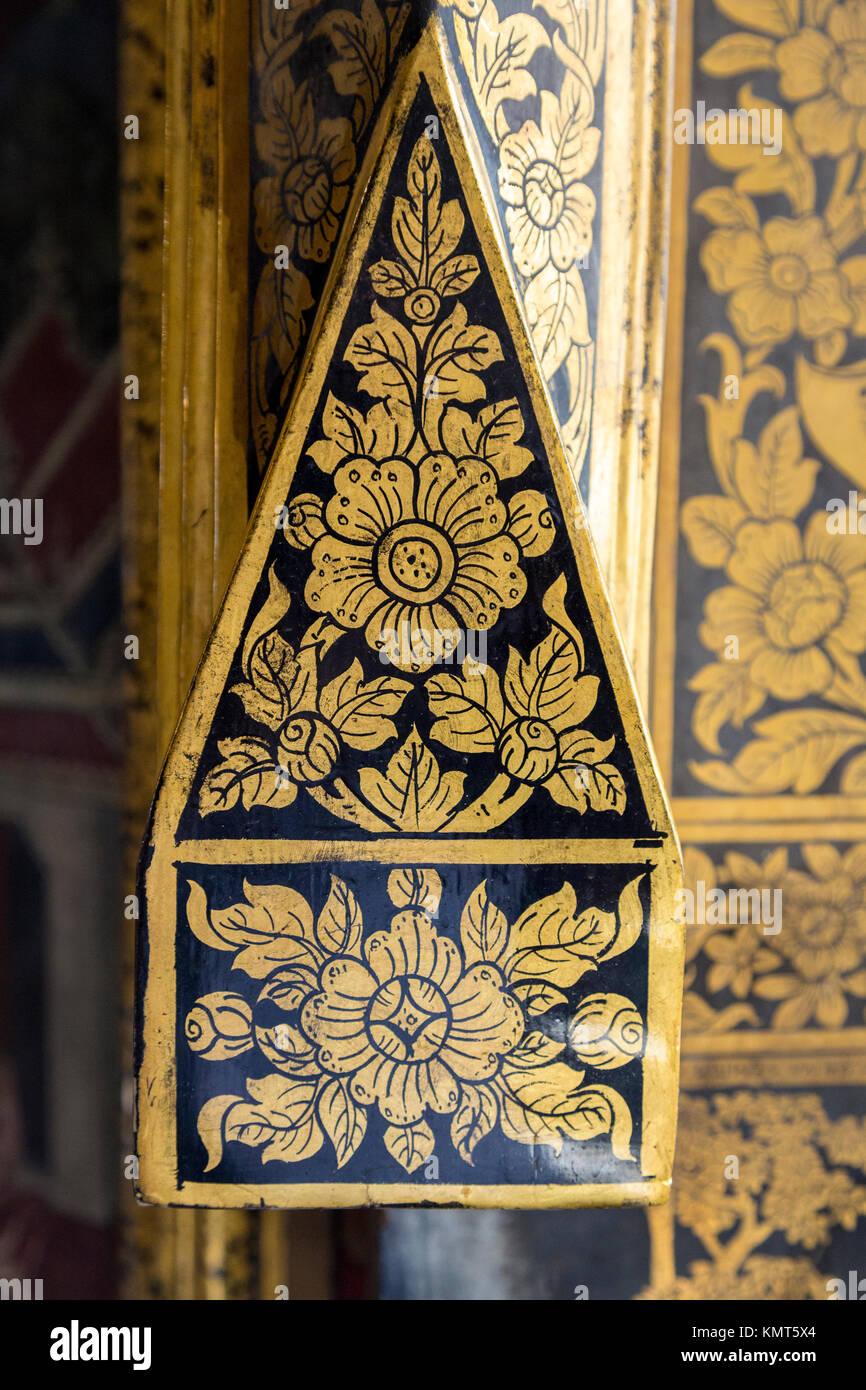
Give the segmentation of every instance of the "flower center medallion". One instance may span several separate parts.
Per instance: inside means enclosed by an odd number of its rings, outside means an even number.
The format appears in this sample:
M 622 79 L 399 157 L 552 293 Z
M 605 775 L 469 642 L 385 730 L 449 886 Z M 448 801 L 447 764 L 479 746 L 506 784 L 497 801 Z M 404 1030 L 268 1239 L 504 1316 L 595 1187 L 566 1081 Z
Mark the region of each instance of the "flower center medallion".
M 770 606 L 765 618 L 766 629 L 771 641 L 782 648 L 801 649 L 820 641 L 837 625 L 844 609 L 845 595 L 841 580 L 826 566 L 819 563 L 801 563 L 790 567 L 775 581 L 770 594 Z
M 785 294 L 798 295 L 804 291 L 809 281 L 809 273 L 808 266 L 799 256 L 792 254 L 784 254 L 774 258 L 770 266 L 769 273 L 770 279 L 776 288 Z
M 846 937 L 846 917 L 832 906 L 818 905 L 804 913 L 799 923 L 799 935 L 805 945 L 812 949 L 825 948 L 836 945 Z
M 524 193 L 526 209 L 531 219 L 538 227 L 548 230 L 556 226 L 565 208 L 565 185 L 561 174 L 555 165 L 547 161 L 540 160 L 533 163 L 527 171 L 524 182 Z
M 437 986 L 419 976 L 408 976 L 391 980 L 381 986 L 371 1000 L 368 1012 L 368 1025 L 370 1041 L 377 1050 L 392 1061 L 421 1063 L 430 1060 L 439 1051 L 446 1039 L 449 1027 L 449 1011 L 447 1001 Z
M 420 521 L 411 521 L 399 525 L 386 534 L 379 546 L 376 563 L 378 576 L 383 587 L 396 597 L 414 602 L 433 602 L 446 592 L 452 581 L 456 566 L 455 552 L 447 537 L 435 528 Z

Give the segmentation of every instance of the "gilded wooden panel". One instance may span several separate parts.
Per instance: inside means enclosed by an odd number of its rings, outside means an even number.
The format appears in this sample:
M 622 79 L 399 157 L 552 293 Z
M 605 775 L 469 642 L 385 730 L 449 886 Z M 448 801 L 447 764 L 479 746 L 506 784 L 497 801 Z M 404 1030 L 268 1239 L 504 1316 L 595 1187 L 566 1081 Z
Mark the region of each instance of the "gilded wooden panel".
M 444 38 L 433 21 L 400 70 L 361 172 L 307 358 L 234 576 L 162 776 L 145 860 L 139 1136 L 143 1191 L 150 1200 L 218 1206 L 438 1201 L 478 1205 L 578 1205 L 660 1200 L 666 1191 L 673 1140 L 681 931 L 673 919 L 677 850 L 579 502 L 486 202 L 459 97 L 442 64 Z M 583 167 L 590 109 L 559 131 L 563 169 Z M 534 253 L 549 263 L 559 243 L 550 235 Z

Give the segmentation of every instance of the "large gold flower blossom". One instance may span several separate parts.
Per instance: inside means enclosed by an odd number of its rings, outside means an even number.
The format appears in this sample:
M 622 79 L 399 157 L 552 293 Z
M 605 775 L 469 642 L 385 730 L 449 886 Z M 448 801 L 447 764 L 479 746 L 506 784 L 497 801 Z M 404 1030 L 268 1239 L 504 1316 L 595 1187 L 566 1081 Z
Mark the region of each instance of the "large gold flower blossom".
M 277 245 L 285 245 L 303 259 L 321 263 L 326 261 L 339 229 L 339 219 L 349 198 L 356 161 L 351 122 L 346 117 L 316 121 L 313 103 L 304 88 L 295 96 L 292 107 L 279 124 L 270 123 L 257 127 L 257 141 L 262 158 L 279 172 L 258 181 L 254 195 L 256 215 L 255 233 L 258 244 L 270 256 Z
M 502 1059 L 522 1037 L 525 1026 L 522 1011 L 513 997 L 505 991 L 503 975 L 496 966 L 482 962 L 465 970 L 456 944 L 437 934 L 428 915 L 416 907 L 396 914 L 389 930 L 374 934 L 364 944 L 365 962 L 350 956 L 335 958 L 322 972 L 323 991 L 307 1001 L 302 1012 L 302 1028 L 318 1049 L 316 1058 L 323 1071 L 346 1079 L 354 1099 L 363 1106 L 376 1102 L 383 1117 L 394 1126 L 417 1124 L 429 1107 L 442 1114 L 455 1110 L 462 1087 L 489 1080 L 498 1072 Z
M 866 150 L 866 3 L 862 0 L 848 0 L 831 8 L 825 22 L 826 33 L 809 26 L 779 44 L 775 54 L 780 74 L 780 93 L 789 100 L 801 103 L 794 116 L 795 127 L 807 154 L 813 157 L 825 155 L 838 158 L 850 150 Z
M 453 1116 L 448 1130 L 455 1152 L 470 1165 L 477 1145 L 497 1127 L 515 1143 L 551 1145 L 559 1154 L 565 1137 L 579 1141 L 610 1133 L 614 1156 L 631 1161 L 631 1114 L 622 1094 L 607 1084 L 584 1084 L 587 1066 L 604 1073 L 634 1064 L 644 1052 L 644 1021 L 629 998 L 606 990 L 583 997 L 567 1027 L 572 1061 L 565 1060 L 566 1044 L 533 1025 L 532 1019 L 569 1000 L 565 990 L 635 945 L 645 923 L 638 876 L 622 888 L 616 911 L 579 907 L 572 884 L 529 904 L 513 924 L 487 894 L 486 879 L 470 894 L 460 915 L 459 942 L 433 928 L 444 887 L 437 871 L 405 865 L 387 876 L 387 893 L 396 910 L 387 929 L 365 936 L 362 907 L 347 883 L 335 876 L 318 919 L 302 894 L 284 884 L 259 885 L 243 880 L 244 901 L 213 909 L 202 886 L 190 880 L 187 914 L 192 932 L 209 948 L 233 954 L 232 968 L 248 975 L 260 989 L 255 1003 L 232 991 L 215 991 L 197 1000 L 185 1019 L 189 1048 L 209 1063 L 221 1063 L 256 1047 L 274 1069 L 270 1076 L 246 1078 L 248 1100 L 237 1094 L 214 1095 L 201 1109 L 197 1125 L 212 1171 L 230 1141 L 261 1149 L 261 1161 L 299 1162 L 317 1154 L 327 1134 L 338 1166 L 346 1164 L 364 1141 L 370 1120 L 385 1120 L 382 1140 L 388 1153 L 409 1173 L 432 1156 L 437 1137 L 424 1117 L 428 1110 Z
M 507 206 L 506 215 L 517 271 L 531 277 L 550 262 L 562 273 L 588 252 L 592 243 L 592 223 L 596 208 L 595 194 L 581 179 L 593 165 L 598 149 L 599 131 L 588 126 L 581 139 L 555 139 L 555 123 L 563 120 L 557 103 L 548 92 L 542 93 L 542 127 L 530 119 L 517 131 L 506 136 L 500 148 L 499 191 Z
M 859 537 L 829 535 L 824 512 L 813 515 L 803 536 L 792 521 L 746 522 L 739 530 L 727 571 L 734 584 L 715 591 L 707 600 L 700 638 L 708 648 L 722 653 L 732 632 L 739 638 L 739 659 L 748 663 L 752 682 L 776 697 L 791 702 L 827 691 L 834 677 L 833 648 L 855 656 L 866 650 L 866 567 Z
M 743 344 L 757 348 L 771 347 L 788 339 L 796 332 L 810 341 L 852 325 L 855 316 L 847 285 L 837 266 L 835 253 L 820 217 L 806 216 L 794 220 L 780 217 L 769 220 L 760 232 L 751 228 L 720 228 L 712 233 L 701 247 L 700 258 L 711 289 L 718 295 L 729 295 L 727 313 Z
M 442 633 L 455 646 L 460 626 L 473 631 L 493 627 L 502 608 L 513 608 L 525 597 L 526 580 L 520 565 L 521 549 L 509 528 L 508 508 L 498 498 L 494 471 L 481 460 L 465 459 L 458 463 L 447 454 L 433 454 L 414 467 L 399 458 L 379 462 L 361 457 L 348 461 L 335 473 L 335 492 L 324 514 L 330 532 L 318 540 L 312 552 L 312 571 L 305 590 L 306 603 L 315 612 L 328 613 L 346 630 L 365 628 L 368 644 L 378 650 L 388 647 L 393 663 L 403 669 L 426 670 L 434 663 L 433 634 Z

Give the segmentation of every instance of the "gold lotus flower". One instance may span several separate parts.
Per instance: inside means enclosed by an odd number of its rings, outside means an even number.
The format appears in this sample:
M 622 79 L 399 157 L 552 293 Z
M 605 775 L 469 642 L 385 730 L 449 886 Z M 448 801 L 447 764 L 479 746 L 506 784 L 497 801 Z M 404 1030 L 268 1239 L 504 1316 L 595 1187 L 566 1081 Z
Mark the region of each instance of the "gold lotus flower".
M 776 55 L 780 76 L 780 93 L 788 100 L 802 102 L 794 116 L 795 127 L 807 154 L 813 157 L 825 155 L 838 158 L 850 150 L 866 151 L 866 4 L 861 0 L 848 0 L 831 8 L 825 22 L 826 32 L 808 26 L 778 45 Z
M 708 648 L 721 653 L 731 633 L 738 635 L 740 660 L 748 662 L 752 682 L 789 703 L 827 690 L 834 678 L 833 649 L 856 656 L 866 650 L 866 560 L 859 537 L 829 535 L 824 512 L 812 516 L 803 536 L 793 521 L 747 522 L 738 530 L 735 547 L 726 568 L 734 584 L 717 589 L 707 600 L 700 638 Z
M 261 157 L 280 172 L 261 179 L 255 187 L 256 239 L 262 249 L 273 256 L 275 246 L 285 244 L 303 259 L 322 263 L 327 259 L 339 228 L 339 219 L 348 201 L 356 160 L 351 121 L 343 117 L 316 121 L 313 103 L 303 87 L 288 113 L 283 113 L 280 122 L 258 126 L 257 135 Z
M 464 459 L 459 464 L 446 454 L 428 455 L 415 470 L 399 457 L 381 462 L 363 458 L 350 460 L 335 472 L 335 493 L 324 514 L 330 532 L 318 540 L 312 552 L 312 571 L 305 590 L 306 603 L 315 612 L 328 613 L 346 630 L 365 628 L 368 643 L 376 650 L 388 646 L 390 634 L 406 634 L 407 643 L 396 650 L 391 638 L 393 664 L 405 669 L 426 670 L 433 664 L 432 634 L 443 633 L 453 650 L 460 626 L 473 630 L 493 627 L 502 608 L 514 608 L 524 597 L 527 582 L 520 566 L 521 549 L 508 529 L 508 510 L 498 498 L 494 471 L 480 460 Z
M 302 1028 L 317 1048 L 317 1062 L 325 1072 L 346 1079 L 355 1101 L 366 1106 L 376 1102 L 383 1117 L 394 1126 L 408 1126 L 420 1121 L 428 1107 L 442 1114 L 454 1111 L 462 1088 L 494 1078 L 504 1057 L 523 1036 L 525 1025 L 521 1008 L 505 990 L 503 976 L 496 966 L 482 962 L 465 969 L 457 945 L 437 934 L 428 915 L 418 908 L 397 913 L 389 930 L 374 934 L 364 944 L 365 962 L 353 956 L 335 957 L 321 972 L 322 991 L 307 1001 L 301 1013 Z
M 567 271 L 577 259 L 588 252 L 592 243 L 592 221 L 597 207 L 594 193 L 581 179 L 593 165 L 598 148 L 599 132 L 593 127 L 586 128 L 581 139 L 555 139 L 556 122 L 560 120 L 559 105 L 549 92 L 542 93 L 542 130 L 534 120 L 526 121 L 520 130 L 505 136 L 500 149 L 499 190 L 507 206 L 506 215 L 516 266 L 521 275 L 532 276 L 550 262 L 561 272 Z
M 713 293 L 729 295 L 727 313 L 742 342 L 751 347 L 770 347 L 787 340 L 796 332 L 810 341 L 851 326 L 855 317 L 847 283 L 837 267 L 835 254 L 820 217 L 805 216 L 795 220 L 780 217 L 769 220 L 760 232 L 751 228 L 721 228 L 713 232 L 701 246 L 701 262 Z

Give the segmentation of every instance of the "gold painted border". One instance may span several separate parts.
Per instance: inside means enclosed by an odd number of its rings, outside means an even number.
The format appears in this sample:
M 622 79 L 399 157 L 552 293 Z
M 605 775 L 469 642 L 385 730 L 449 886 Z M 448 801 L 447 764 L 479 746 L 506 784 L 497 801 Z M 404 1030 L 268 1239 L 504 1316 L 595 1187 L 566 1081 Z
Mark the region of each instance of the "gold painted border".
M 671 199 L 671 130 L 676 0 L 611 0 L 608 16 L 605 79 L 601 245 L 596 357 L 589 460 L 589 520 L 602 562 L 614 612 L 620 614 L 624 643 L 640 694 L 649 704 L 653 663 L 651 599 L 657 542 L 657 510 L 663 485 L 660 470 L 660 445 L 665 438 L 662 412 L 669 245 L 661 230 L 669 222 Z M 660 760 L 664 777 L 670 769 Z
M 674 741 L 679 510 L 679 488 L 684 340 L 685 330 L 690 170 L 690 147 L 673 143 L 671 122 L 669 143 L 672 148 L 672 182 L 669 224 L 669 270 L 657 520 L 652 606 L 651 728 L 659 762 L 667 787 L 673 786 L 673 745 Z M 678 0 L 672 25 L 676 38 L 676 59 L 674 79 L 674 109 L 690 107 L 692 98 L 693 24 L 693 0 Z M 673 799 L 675 814 L 682 815 L 683 799 Z
M 273 1184 L 189 1183 L 172 1192 L 171 1205 L 223 1208 L 266 1208 L 271 1207 L 314 1208 L 344 1208 L 378 1206 L 433 1206 L 490 1209 L 528 1208 L 550 1210 L 658 1205 L 668 1200 L 671 1182 L 657 1179 L 642 1182 L 574 1185 L 473 1185 L 418 1183 L 373 1184 L 304 1183 Z

